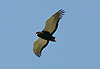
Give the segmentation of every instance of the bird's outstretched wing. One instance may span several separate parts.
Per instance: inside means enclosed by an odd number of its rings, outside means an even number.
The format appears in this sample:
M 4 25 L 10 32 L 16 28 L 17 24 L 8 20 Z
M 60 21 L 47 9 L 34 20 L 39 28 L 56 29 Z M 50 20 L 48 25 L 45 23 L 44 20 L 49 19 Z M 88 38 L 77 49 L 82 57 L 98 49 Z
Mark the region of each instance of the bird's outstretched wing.
M 60 9 L 62 10 L 60 10 L 50 17 L 46 22 L 46 23 L 45 27 L 43 31 L 47 31 L 51 33 L 49 34 L 53 34 L 56 30 L 57 29 L 59 20 L 63 17 L 61 16 L 64 15 L 64 10 Z
M 49 41 L 41 38 L 38 38 L 34 43 L 34 45 L 33 50 L 36 56 L 40 57 L 41 55 L 41 53 L 43 49 L 44 48 L 48 45 Z

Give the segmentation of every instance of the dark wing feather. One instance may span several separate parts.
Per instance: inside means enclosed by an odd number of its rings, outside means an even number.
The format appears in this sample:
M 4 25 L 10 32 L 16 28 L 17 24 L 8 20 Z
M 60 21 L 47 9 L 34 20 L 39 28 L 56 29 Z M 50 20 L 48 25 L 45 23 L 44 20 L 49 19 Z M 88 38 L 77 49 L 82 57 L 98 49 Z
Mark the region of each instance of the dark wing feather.
M 60 10 L 49 18 L 46 22 L 46 23 L 45 27 L 43 31 L 47 31 L 51 33 L 52 34 L 55 32 L 58 26 L 58 24 L 59 20 L 63 17 L 61 16 L 64 15 L 64 10 L 60 9 L 62 10 Z
M 34 43 L 34 45 L 33 50 L 36 56 L 40 57 L 41 55 L 41 53 L 43 49 L 44 48 L 48 45 L 49 41 L 46 40 L 41 38 L 38 38 Z

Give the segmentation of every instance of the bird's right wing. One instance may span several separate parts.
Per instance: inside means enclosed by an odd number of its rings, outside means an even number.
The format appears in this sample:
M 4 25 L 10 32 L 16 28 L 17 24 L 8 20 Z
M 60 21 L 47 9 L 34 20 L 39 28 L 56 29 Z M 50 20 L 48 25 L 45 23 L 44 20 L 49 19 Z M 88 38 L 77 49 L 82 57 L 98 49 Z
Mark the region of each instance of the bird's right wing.
M 56 30 L 57 29 L 59 20 L 62 18 L 62 14 L 63 16 L 65 11 L 61 9 L 62 10 L 60 10 L 50 17 L 46 22 L 46 23 L 45 27 L 43 31 L 47 31 L 51 33 L 49 34 L 53 34 Z
M 34 45 L 33 50 L 36 56 L 40 57 L 41 55 L 41 53 L 43 49 L 44 48 L 48 45 L 49 41 L 41 38 L 38 38 L 34 43 Z

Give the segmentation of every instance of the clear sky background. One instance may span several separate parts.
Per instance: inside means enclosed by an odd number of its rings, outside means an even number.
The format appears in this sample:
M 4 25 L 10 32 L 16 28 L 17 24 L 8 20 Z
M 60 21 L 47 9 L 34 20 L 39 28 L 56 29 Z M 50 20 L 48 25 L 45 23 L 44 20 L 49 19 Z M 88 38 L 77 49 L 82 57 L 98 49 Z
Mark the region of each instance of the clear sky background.
M 100 0 L 0 0 L 0 69 L 100 69 Z M 66 12 L 63 18 L 60 20 L 58 29 L 54 35 L 56 37 L 56 41 L 58 42 L 50 42 L 48 46 L 43 50 L 42 55 L 40 58 L 36 57 L 34 53 L 33 52 L 33 43 L 38 37 L 34 34 L 38 31 L 40 31 L 44 29 L 45 23 L 46 20 L 60 9 L 64 9 Z

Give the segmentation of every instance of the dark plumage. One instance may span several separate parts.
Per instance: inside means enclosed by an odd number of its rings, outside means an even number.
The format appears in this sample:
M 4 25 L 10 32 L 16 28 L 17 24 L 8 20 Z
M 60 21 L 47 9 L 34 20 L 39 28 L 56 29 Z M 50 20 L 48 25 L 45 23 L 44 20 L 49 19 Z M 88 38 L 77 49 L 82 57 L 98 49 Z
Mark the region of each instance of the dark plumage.
M 54 37 L 47 31 L 43 31 L 41 32 L 37 32 L 36 34 L 37 36 L 47 40 L 54 41 L 55 43 L 55 37 Z
M 57 42 L 56 41 L 54 36 L 53 38 L 53 35 L 56 30 L 57 29 L 59 20 L 63 17 L 61 16 L 64 15 L 64 10 L 60 9 L 62 10 L 60 10 L 52 16 L 46 21 L 46 24 L 44 30 L 42 32 L 38 32 L 35 34 L 39 37 L 34 43 L 34 45 L 33 50 L 36 56 L 40 57 L 41 55 L 41 53 L 43 49 L 44 48 L 48 45 L 49 41 Z

